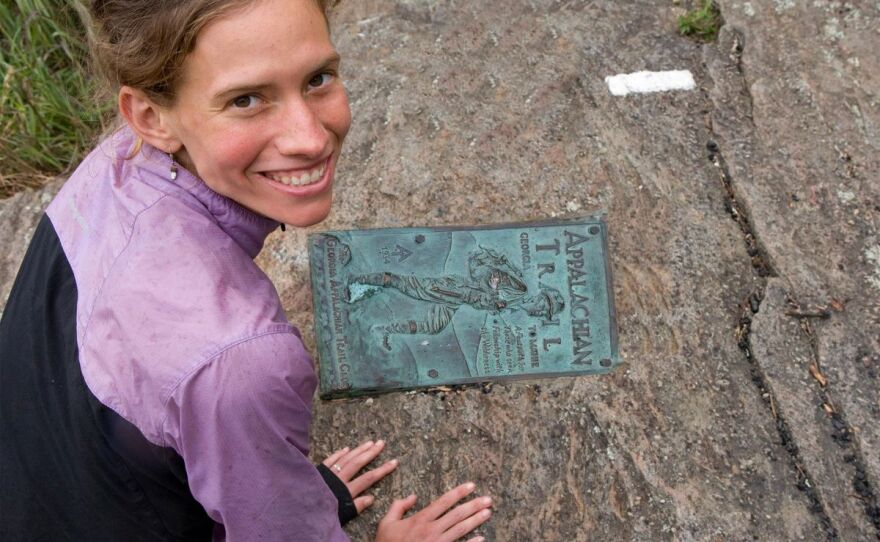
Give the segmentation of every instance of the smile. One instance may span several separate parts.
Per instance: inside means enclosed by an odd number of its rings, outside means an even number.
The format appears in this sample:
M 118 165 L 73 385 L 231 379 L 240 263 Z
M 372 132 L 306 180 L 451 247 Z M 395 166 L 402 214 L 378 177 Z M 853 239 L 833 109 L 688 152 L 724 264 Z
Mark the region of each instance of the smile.
M 277 172 L 265 172 L 264 175 L 270 179 L 276 182 L 291 186 L 305 186 L 317 182 L 324 174 L 327 163 L 326 161 L 320 165 L 306 172 L 281 171 Z

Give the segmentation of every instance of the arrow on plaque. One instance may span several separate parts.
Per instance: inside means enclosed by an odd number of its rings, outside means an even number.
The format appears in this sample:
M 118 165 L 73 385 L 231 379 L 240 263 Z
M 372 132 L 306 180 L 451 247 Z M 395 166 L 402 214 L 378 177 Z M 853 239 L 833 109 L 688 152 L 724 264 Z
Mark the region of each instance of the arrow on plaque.
M 411 251 L 403 247 L 398 244 L 392 254 L 399 258 L 398 263 L 401 263 L 407 259 L 412 253 Z

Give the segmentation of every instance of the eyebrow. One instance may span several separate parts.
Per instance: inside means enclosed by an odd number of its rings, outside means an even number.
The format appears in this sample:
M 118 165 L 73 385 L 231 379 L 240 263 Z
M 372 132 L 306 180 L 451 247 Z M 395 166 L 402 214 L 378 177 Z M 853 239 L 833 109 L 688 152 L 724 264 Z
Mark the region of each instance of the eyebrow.
M 239 95 L 263 91 L 276 85 L 273 83 L 257 83 L 253 84 L 240 85 L 225 89 L 218 92 L 213 96 L 212 101 L 224 101 L 229 98 Z M 317 73 L 341 61 L 340 55 L 335 51 L 325 59 L 312 73 Z

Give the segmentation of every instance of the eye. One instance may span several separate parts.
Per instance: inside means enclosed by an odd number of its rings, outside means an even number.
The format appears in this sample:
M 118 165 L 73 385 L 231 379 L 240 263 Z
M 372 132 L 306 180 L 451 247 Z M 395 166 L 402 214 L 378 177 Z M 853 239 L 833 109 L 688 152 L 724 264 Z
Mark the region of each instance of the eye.
M 230 105 L 235 108 L 242 109 L 252 108 L 260 103 L 260 99 L 255 95 L 250 94 L 246 95 L 239 96 L 230 101 Z
M 309 81 L 309 86 L 313 88 L 317 88 L 325 85 L 329 83 L 333 78 L 333 73 L 324 72 L 314 75 Z

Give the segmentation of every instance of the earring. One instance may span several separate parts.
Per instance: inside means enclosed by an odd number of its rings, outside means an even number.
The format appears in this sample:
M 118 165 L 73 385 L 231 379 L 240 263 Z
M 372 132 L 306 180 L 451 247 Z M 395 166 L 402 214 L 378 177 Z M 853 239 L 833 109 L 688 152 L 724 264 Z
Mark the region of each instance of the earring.
M 178 173 L 178 167 L 174 159 L 173 154 L 169 152 L 168 155 L 171 160 L 170 173 L 170 179 L 173 181 L 177 179 Z

